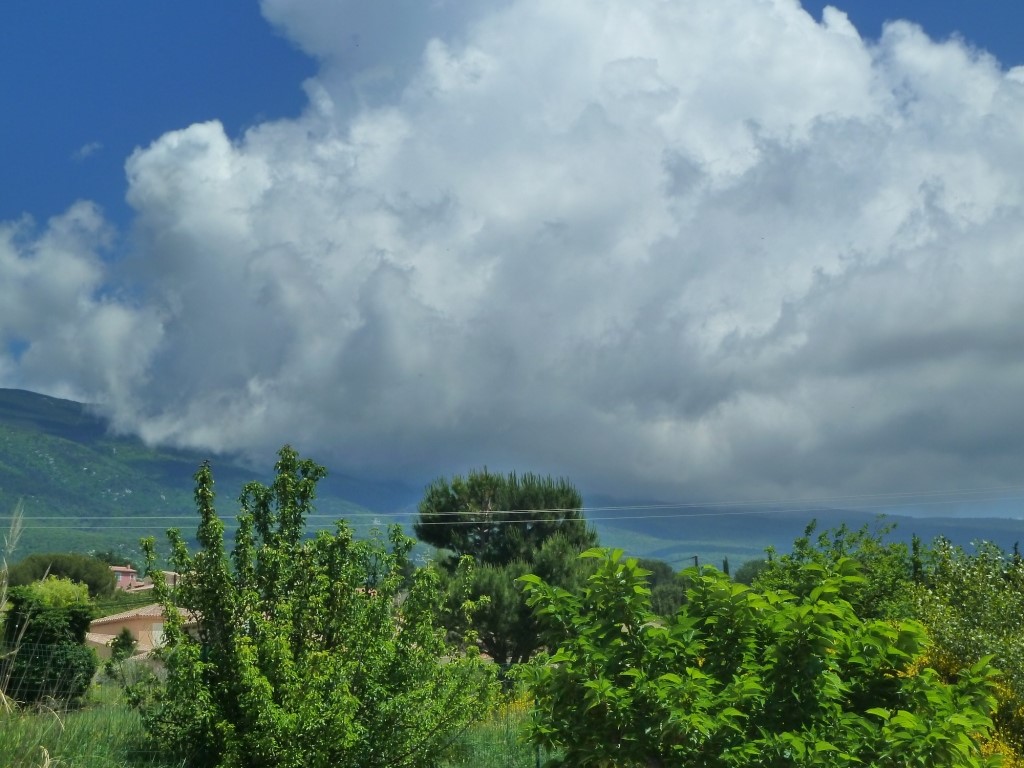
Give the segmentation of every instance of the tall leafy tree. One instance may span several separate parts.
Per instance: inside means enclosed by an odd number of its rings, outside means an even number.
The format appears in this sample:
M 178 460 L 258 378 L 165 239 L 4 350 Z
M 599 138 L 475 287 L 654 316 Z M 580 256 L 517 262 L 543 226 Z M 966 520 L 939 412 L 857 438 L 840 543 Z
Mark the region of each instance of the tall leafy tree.
M 107 563 L 103 560 L 93 556 L 76 553 L 36 553 L 28 556 L 9 569 L 9 582 L 11 586 L 23 586 L 50 576 L 55 576 L 86 584 L 92 597 L 102 597 L 111 595 L 115 588 L 115 578 Z
M 587 575 L 586 565 L 575 556 L 596 543 L 596 535 L 583 518 L 581 494 L 568 480 L 530 474 L 496 474 L 483 470 L 434 482 L 427 488 L 414 529 L 420 538 L 445 552 L 439 561 L 441 577 L 447 584 L 449 598 L 444 623 L 455 635 L 463 635 L 467 629 L 458 596 L 466 591 L 478 607 L 473 617 L 474 636 L 484 651 L 502 666 L 524 662 L 539 649 L 539 629 L 517 581 L 525 573 L 534 572 L 565 589 L 575 589 Z M 468 555 L 473 558 L 476 567 L 468 571 L 456 570 L 455 565 Z
M 285 446 L 279 454 L 276 480 L 268 486 L 253 482 L 243 489 L 234 550 L 228 556 L 223 541 L 224 527 L 214 508 L 213 476 L 208 463 L 197 472 L 195 497 L 200 519 L 197 535 L 200 549 L 192 555 L 178 531 L 169 532 L 173 548 L 171 562 L 181 577 L 175 591 L 162 586 L 151 539 L 145 543 L 149 567 L 165 607 L 166 685 L 146 711 L 146 722 L 157 744 L 186 758 L 190 765 L 248 768 L 295 768 L 311 766 L 338 768 L 430 767 L 437 764 L 451 740 L 486 706 L 494 690 L 492 669 L 477 658 L 456 653 L 435 624 L 440 598 L 436 572 L 420 568 L 407 582 L 406 567 L 413 541 L 392 528 L 389 542 L 355 540 L 346 523 L 306 539 L 304 528 L 324 469 Z M 186 632 L 186 617 L 198 619 L 198 631 Z
M 439 478 L 429 485 L 419 506 L 419 514 L 414 530 L 419 539 L 453 554 L 449 562 L 454 564 L 463 555 L 471 555 L 480 565 L 503 565 L 516 561 L 530 561 L 546 539 L 557 533 L 563 534 L 571 545 L 582 551 L 596 543 L 596 535 L 582 516 L 582 498 L 578 490 L 566 479 L 528 473 L 503 475 L 489 472 L 486 468 L 469 472 L 466 477 Z
M 448 598 L 444 622 L 456 635 L 463 636 L 468 632 L 481 649 L 502 667 L 526 662 L 540 648 L 540 632 L 536 618 L 526 604 L 519 578 L 530 572 L 541 574 L 549 582 L 571 591 L 580 587 L 590 572 L 589 563 L 578 559 L 579 550 L 561 534 L 555 534 L 544 542 L 531 561 L 518 560 L 502 565 L 485 565 L 449 574 L 442 568 L 439 572 L 442 582 L 447 585 Z M 467 594 L 474 608 L 471 625 L 461 608 Z

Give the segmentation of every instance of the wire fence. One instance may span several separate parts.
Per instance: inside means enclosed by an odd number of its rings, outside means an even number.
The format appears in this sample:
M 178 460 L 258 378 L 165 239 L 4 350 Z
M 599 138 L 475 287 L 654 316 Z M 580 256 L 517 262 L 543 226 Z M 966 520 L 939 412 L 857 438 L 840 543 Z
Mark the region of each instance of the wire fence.
M 80 698 L 89 688 L 97 667 L 96 659 L 92 650 L 80 644 L 71 642 L 47 644 L 31 642 L 22 642 L 13 644 L 0 644 L 0 689 L 7 702 L 29 702 L 64 706 L 60 703 Z

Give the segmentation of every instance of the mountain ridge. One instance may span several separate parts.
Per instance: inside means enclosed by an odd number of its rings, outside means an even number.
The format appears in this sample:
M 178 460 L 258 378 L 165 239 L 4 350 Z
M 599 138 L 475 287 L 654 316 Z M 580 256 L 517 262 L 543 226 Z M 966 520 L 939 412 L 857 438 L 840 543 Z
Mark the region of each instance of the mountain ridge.
M 192 476 L 206 458 L 212 461 L 221 515 L 230 521 L 235 511 L 234 501 L 249 480 L 270 481 L 271 472 L 257 472 L 233 457 L 172 448 L 147 446 L 137 437 L 112 433 L 106 420 L 84 404 L 22 390 L 0 389 L 0 520 L 20 502 L 24 511 L 23 531 L 17 549 L 18 556 L 41 550 L 87 551 L 91 549 L 135 548 L 142 535 L 160 535 L 167 527 L 180 527 L 186 535 L 195 526 Z M 349 495 L 383 498 L 387 494 L 373 483 L 361 484 L 342 477 L 323 482 L 317 510 L 325 518 L 352 517 L 371 520 L 372 510 L 343 494 L 345 488 L 356 491 Z M 405 498 L 399 490 L 392 496 Z
M 24 500 L 25 528 L 16 556 L 38 551 L 85 551 L 120 547 L 134 550 L 141 536 L 161 536 L 166 527 L 179 527 L 187 537 L 195 529 L 192 476 L 203 460 L 210 457 L 218 490 L 218 509 L 229 525 L 236 511 L 235 500 L 246 481 L 271 481 L 270 470 L 261 473 L 230 456 L 205 455 L 200 451 L 147 446 L 137 437 L 112 434 L 108 422 L 88 405 L 23 390 L 0 389 L 0 524 L 19 499 Z M 632 555 L 655 557 L 680 568 L 695 560 L 720 564 L 725 557 L 735 564 L 764 555 L 765 546 L 786 552 L 813 518 L 821 531 L 844 523 L 853 529 L 880 524 L 877 512 L 852 509 L 782 509 L 709 506 L 672 508 L 655 502 L 628 504 L 617 498 L 587 495 L 592 511 L 588 516 L 604 545 L 622 548 Z M 420 492 L 400 483 L 369 482 L 329 472 L 318 488 L 316 526 L 326 527 L 345 517 L 363 535 L 376 525 L 397 521 L 409 530 Z M 1024 521 L 1008 518 L 912 517 L 888 515 L 883 522 L 896 525 L 889 538 L 908 542 L 914 533 L 927 542 L 940 535 L 967 547 L 975 538 L 993 541 L 1008 550 L 1024 538 Z

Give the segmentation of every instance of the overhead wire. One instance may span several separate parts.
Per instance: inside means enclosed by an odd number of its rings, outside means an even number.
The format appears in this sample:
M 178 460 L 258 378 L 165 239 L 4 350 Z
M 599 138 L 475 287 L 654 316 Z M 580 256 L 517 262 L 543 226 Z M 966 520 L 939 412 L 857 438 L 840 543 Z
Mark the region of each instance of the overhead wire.
M 959 501 L 971 501 L 967 497 L 987 494 L 1024 493 L 1024 486 L 1000 486 L 995 487 L 933 491 L 919 491 L 799 498 L 632 504 L 626 505 L 586 505 L 579 507 L 556 507 L 512 509 L 472 510 L 479 513 L 502 514 L 533 514 L 537 512 L 561 513 L 566 512 L 628 511 L 632 510 L 729 508 L 764 505 L 779 505 L 793 507 L 795 512 L 809 505 L 831 504 L 861 500 L 871 500 L 876 503 L 867 505 L 872 509 L 881 506 L 912 506 L 916 504 L 955 503 Z M 125 515 L 109 516 L 48 515 L 31 518 L 35 520 L 61 521 L 66 520 L 144 520 L 177 519 L 181 513 L 162 515 Z M 410 510 L 390 512 L 349 512 L 348 517 L 403 517 L 414 513 Z M 1019 499 L 1024 497 L 1015 495 L 975 500 L 988 502 Z M 334 513 L 313 513 L 306 518 L 338 518 Z M 887 499 L 915 499 L 898 504 L 881 504 Z M 431 513 L 437 515 L 462 515 L 465 511 Z M 238 518 L 239 514 L 222 515 L 221 519 Z M 776 508 L 770 508 L 756 513 L 783 511 Z M 946 501 L 936 501 L 942 497 L 946 497 Z
M 562 522 L 566 512 L 581 512 L 583 522 L 602 522 L 735 516 L 880 510 L 967 503 L 982 504 L 1024 500 L 1024 486 L 1004 486 L 998 487 L 814 497 L 810 499 L 776 499 L 585 506 L 578 508 L 507 509 L 434 513 L 440 517 L 449 516 L 454 517 L 470 513 L 491 515 L 489 523 L 495 525 L 516 524 L 517 520 L 506 516 L 531 515 L 530 522 Z M 112 524 L 122 522 L 188 521 L 188 513 L 162 515 L 129 515 L 101 516 L 46 515 L 24 518 L 24 528 L 34 530 L 58 530 L 67 528 L 108 531 Z M 347 514 L 315 513 L 306 516 L 306 520 L 369 519 L 375 521 L 397 518 L 408 519 L 417 513 L 411 510 L 391 512 L 351 512 Z M 481 520 L 453 520 L 423 520 L 419 525 L 480 525 Z M 595 512 L 638 512 L 655 510 L 682 510 L 675 513 L 594 515 Z M 156 525 L 116 525 L 120 530 L 152 530 Z M 222 522 L 237 521 L 239 514 L 221 515 Z M 850 509 L 841 509 L 832 505 L 857 503 Z M 39 523 L 76 523 L 80 525 L 39 525 Z M 532 517 L 539 513 L 549 513 L 549 518 Z M 758 509 L 743 509 L 756 506 L 766 507 Z M 88 525 L 90 521 L 101 525 Z

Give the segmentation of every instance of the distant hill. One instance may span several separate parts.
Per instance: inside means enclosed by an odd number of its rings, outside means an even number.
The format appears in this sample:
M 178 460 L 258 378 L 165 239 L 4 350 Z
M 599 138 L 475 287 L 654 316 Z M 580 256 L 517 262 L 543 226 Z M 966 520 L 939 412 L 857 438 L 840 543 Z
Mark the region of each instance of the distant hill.
M 270 481 L 270 467 L 255 471 L 229 456 L 209 456 L 193 451 L 148 447 L 136 438 L 111 434 L 108 423 L 83 404 L 19 390 L 0 389 L 0 536 L 5 531 L 7 516 L 19 499 L 24 499 L 25 527 L 15 558 L 39 551 L 82 551 L 124 548 L 134 552 L 141 536 L 155 535 L 162 544 L 164 529 L 177 526 L 187 535 L 195 532 L 192 476 L 204 458 L 212 459 L 218 497 L 218 510 L 229 519 L 237 510 L 237 497 L 245 481 Z M 697 560 L 718 565 L 727 556 L 733 566 L 763 555 L 766 545 L 786 552 L 813 517 L 819 521 L 819 530 L 845 523 L 854 528 L 877 523 L 875 512 L 827 509 L 792 511 L 720 507 L 675 509 L 651 506 L 629 510 L 622 500 L 586 496 L 591 520 L 605 545 L 622 548 L 630 554 L 660 558 L 679 568 Z M 310 524 L 327 526 L 344 516 L 363 534 L 375 523 L 411 523 L 422 490 L 393 483 L 372 483 L 330 472 L 318 489 L 317 518 Z M 891 517 L 885 519 L 897 525 L 891 537 L 907 541 L 915 533 L 928 543 L 939 534 L 965 546 L 978 539 L 992 540 L 1007 550 L 1024 538 L 1024 521 L 1000 518 Z
M 43 550 L 135 549 L 141 536 L 162 534 L 168 527 L 179 527 L 187 534 L 195 530 L 192 477 L 204 458 L 212 459 L 221 515 L 237 512 L 236 500 L 245 482 L 270 479 L 270 471 L 256 472 L 231 457 L 205 455 L 200 452 L 148 447 L 135 437 L 112 435 L 108 423 L 83 404 L 19 390 L 0 389 L 0 528 L 20 498 L 24 503 L 25 524 L 15 557 Z M 330 525 L 334 519 L 345 516 L 364 527 L 373 523 L 372 511 L 363 500 L 380 510 L 400 509 L 410 503 L 410 492 L 400 487 L 363 483 L 345 477 L 330 477 L 321 484 L 315 524 Z
M 846 509 L 819 509 L 791 510 L 710 507 L 673 510 L 669 508 L 642 510 L 631 516 L 595 522 L 602 541 L 620 542 L 617 546 L 668 562 L 677 568 L 693 565 L 693 558 L 721 567 L 723 558 L 728 558 L 732 567 L 750 559 L 764 557 L 765 548 L 771 546 L 779 552 L 788 552 L 812 520 L 817 520 L 817 533 L 845 524 L 848 528 L 878 530 L 886 524 L 894 527 L 885 539 L 909 543 L 915 534 L 926 544 L 941 536 L 961 546 L 970 547 L 973 542 L 982 540 L 994 542 L 1005 550 L 1011 550 L 1016 542 L 1024 543 L 1024 520 L 1007 518 L 913 517 L 893 515 L 879 516 L 877 512 Z

